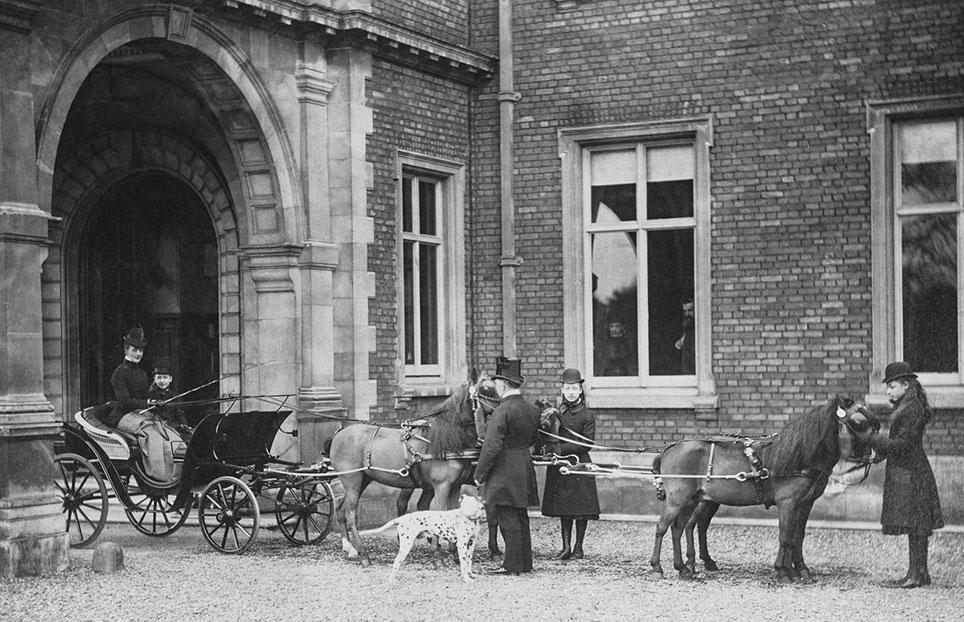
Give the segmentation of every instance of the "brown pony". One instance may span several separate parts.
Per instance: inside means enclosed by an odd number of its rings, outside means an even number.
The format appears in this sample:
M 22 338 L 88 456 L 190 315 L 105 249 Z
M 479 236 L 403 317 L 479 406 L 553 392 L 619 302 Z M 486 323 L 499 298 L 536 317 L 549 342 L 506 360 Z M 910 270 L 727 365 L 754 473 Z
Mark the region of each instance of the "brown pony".
M 701 529 L 704 533 L 709 520 L 705 515 L 691 518 L 698 506 L 711 517 L 718 505 L 748 506 L 760 504 L 777 506 L 779 523 L 779 547 L 774 567 L 778 581 L 811 580 L 810 572 L 803 559 L 802 549 L 806 524 L 814 502 L 823 493 L 833 468 L 842 457 L 852 462 L 866 462 L 873 451 L 857 434 L 871 428 L 879 428 L 879 424 L 861 404 L 840 396 L 836 397 L 791 421 L 767 444 L 755 450 L 763 465 L 758 469 L 753 468 L 741 443 L 723 443 L 712 440 L 683 440 L 664 449 L 654 462 L 653 470 L 665 492 L 665 507 L 657 523 L 651 566 L 657 575 L 663 575 L 660 559 L 662 540 L 667 530 L 672 526 L 674 565 L 684 579 L 695 574 L 692 534 L 692 523 L 706 520 Z M 689 525 L 687 561 L 682 560 L 680 537 Z
M 464 452 L 477 447 L 477 436 L 471 398 L 471 384 L 459 389 L 437 409 L 425 417 L 425 423 L 402 428 L 365 424 L 354 424 L 339 430 L 331 440 L 329 458 L 345 490 L 336 513 L 343 540 L 343 547 L 352 558 L 360 558 L 363 565 L 371 564 L 358 532 L 357 517 L 359 498 L 370 483 L 374 481 L 391 487 L 404 489 L 431 488 L 434 492 L 431 509 L 450 509 L 457 507 L 462 484 L 471 483 L 474 468 L 471 460 L 464 457 Z

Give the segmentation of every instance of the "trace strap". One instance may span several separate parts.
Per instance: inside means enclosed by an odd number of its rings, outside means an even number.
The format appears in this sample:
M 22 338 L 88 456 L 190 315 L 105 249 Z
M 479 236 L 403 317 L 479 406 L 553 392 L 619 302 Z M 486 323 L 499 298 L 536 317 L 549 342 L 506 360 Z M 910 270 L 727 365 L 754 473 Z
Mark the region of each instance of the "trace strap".
M 655 449 L 643 447 L 638 449 L 622 448 L 596 444 L 593 440 L 579 434 L 568 428 L 562 428 L 566 431 L 582 440 L 582 441 L 567 437 L 562 437 L 540 429 L 539 432 L 544 435 L 554 439 L 587 448 L 591 450 L 610 451 L 633 453 L 653 453 L 659 451 Z

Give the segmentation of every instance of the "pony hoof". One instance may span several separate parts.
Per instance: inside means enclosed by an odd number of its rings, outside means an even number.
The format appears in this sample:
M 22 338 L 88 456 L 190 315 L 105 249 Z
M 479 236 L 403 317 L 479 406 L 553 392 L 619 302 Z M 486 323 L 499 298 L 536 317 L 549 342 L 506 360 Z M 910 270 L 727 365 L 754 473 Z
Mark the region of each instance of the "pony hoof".
M 709 560 L 704 562 L 704 567 L 706 571 L 718 571 L 719 567 L 714 560 Z

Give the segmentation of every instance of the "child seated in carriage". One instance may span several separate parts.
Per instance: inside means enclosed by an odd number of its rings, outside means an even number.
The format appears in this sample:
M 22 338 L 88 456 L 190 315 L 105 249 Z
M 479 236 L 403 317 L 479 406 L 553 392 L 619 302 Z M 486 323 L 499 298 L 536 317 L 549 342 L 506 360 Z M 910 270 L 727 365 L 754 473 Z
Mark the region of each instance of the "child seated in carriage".
M 182 409 L 175 405 L 165 403 L 176 396 L 172 385 L 173 379 L 170 365 L 166 359 L 159 359 L 155 365 L 153 372 L 153 380 L 148 395 L 149 403 L 154 403 L 154 412 L 159 418 L 178 432 L 185 442 L 189 441 L 193 433 L 193 429 L 188 423 Z

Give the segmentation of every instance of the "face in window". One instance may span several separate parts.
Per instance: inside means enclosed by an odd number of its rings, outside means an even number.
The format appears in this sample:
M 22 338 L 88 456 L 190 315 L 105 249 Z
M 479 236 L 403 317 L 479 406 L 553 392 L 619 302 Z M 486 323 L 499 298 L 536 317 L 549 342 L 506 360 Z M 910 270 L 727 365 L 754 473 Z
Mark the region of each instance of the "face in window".
M 577 402 L 582 394 L 582 383 L 563 383 L 561 389 L 562 395 L 565 401 L 572 403 Z

